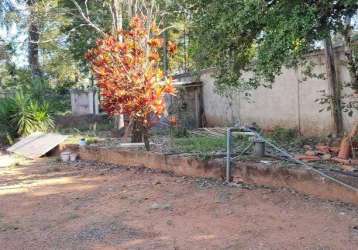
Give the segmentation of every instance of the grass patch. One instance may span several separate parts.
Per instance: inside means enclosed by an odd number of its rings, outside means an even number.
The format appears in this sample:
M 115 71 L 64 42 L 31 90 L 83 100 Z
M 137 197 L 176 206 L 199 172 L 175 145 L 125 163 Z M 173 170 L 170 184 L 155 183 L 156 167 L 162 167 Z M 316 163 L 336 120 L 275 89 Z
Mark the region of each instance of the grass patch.
M 101 137 L 93 135 L 94 134 L 88 133 L 78 133 L 76 134 L 72 134 L 67 138 L 65 142 L 68 144 L 79 144 L 79 142 L 81 139 L 85 139 L 87 145 L 98 143 L 100 140 L 101 142 Z
M 224 137 L 218 137 L 194 136 L 188 136 L 190 137 L 175 138 L 173 139 L 174 145 L 173 145 L 175 149 L 181 152 L 186 153 L 190 153 L 207 154 L 225 150 L 226 146 L 226 138 Z
M 293 129 L 288 129 L 279 127 L 275 127 L 274 130 L 266 134 L 267 137 L 278 143 L 289 143 L 294 141 L 298 138 L 299 134 L 297 130 Z
M 320 143 L 326 144 L 330 144 L 330 138 L 326 137 L 305 137 L 299 134 L 299 132 L 295 129 L 290 129 L 278 127 L 277 127 L 272 130 L 273 131 L 267 132 L 263 136 L 272 142 L 276 145 L 289 151 L 296 152 L 304 152 L 303 146 L 305 145 L 309 145 L 313 147 L 317 144 Z

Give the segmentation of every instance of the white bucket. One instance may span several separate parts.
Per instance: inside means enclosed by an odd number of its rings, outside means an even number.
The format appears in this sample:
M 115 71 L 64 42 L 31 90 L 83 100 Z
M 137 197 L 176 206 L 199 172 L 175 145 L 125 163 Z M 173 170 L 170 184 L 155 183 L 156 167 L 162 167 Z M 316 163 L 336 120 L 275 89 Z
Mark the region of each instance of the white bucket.
M 85 145 L 87 144 L 85 139 L 81 138 L 83 139 L 80 139 L 79 144 L 80 148 L 81 147 L 87 146 Z
M 71 153 L 70 156 L 70 161 L 73 162 L 77 160 L 78 156 L 76 153 Z
M 62 161 L 66 162 L 70 161 L 71 152 L 69 152 L 65 151 L 66 152 L 62 152 L 60 155 Z

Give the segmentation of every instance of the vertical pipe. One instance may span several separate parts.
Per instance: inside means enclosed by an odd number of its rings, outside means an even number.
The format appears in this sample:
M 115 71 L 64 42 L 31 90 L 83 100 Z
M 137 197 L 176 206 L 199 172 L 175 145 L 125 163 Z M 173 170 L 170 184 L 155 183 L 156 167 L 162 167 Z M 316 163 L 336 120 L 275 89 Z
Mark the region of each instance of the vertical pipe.
M 301 117 L 301 86 L 302 80 L 301 80 L 298 68 L 296 66 L 295 71 L 295 75 L 297 79 L 297 121 L 298 131 L 301 136 L 302 134 Z
M 226 182 L 229 183 L 231 178 L 231 128 L 228 128 L 227 131 L 227 149 L 226 166 Z

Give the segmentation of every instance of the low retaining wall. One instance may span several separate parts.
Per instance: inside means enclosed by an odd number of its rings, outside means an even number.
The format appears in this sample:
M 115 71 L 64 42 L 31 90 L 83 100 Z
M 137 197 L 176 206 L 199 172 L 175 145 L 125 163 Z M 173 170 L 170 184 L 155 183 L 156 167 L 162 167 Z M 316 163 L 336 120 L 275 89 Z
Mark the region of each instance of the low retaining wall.
M 240 180 L 246 183 L 260 185 L 275 187 L 283 187 L 290 188 L 302 193 L 315 196 L 324 199 L 344 202 L 358 204 L 358 193 L 340 185 L 313 172 L 303 168 L 289 168 L 276 165 L 266 165 L 262 163 L 246 162 L 237 162 L 233 167 L 232 173 L 234 180 Z M 225 174 L 225 163 L 223 159 L 219 159 L 206 161 L 179 155 L 167 155 L 153 152 L 133 151 L 129 151 L 121 149 L 112 149 L 90 146 L 79 149 L 79 155 L 81 159 L 128 166 L 142 166 L 153 169 L 158 169 L 175 173 L 176 175 L 183 176 L 202 177 L 219 179 L 223 179 Z
M 320 175 L 304 168 L 289 168 L 281 166 L 268 166 L 258 163 L 238 162 L 235 167 L 234 177 L 242 179 L 246 183 L 276 187 L 284 187 L 292 189 L 302 193 L 315 196 L 323 199 L 351 203 L 358 205 L 358 192 L 347 188 Z
M 183 176 L 203 177 L 212 178 L 221 178 L 223 171 L 218 161 L 203 161 L 192 158 L 175 155 L 166 155 L 158 153 L 142 151 L 132 151 L 120 149 L 112 149 L 97 147 L 92 147 L 90 146 L 85 148 L 80 148 L 79 153 L 81 159 L 90 160 L 113 164 L 116 164 L 124 166 L 142 166 L 153 169 L 159 169 L 165 171 L 172 172 L 178 175 Z

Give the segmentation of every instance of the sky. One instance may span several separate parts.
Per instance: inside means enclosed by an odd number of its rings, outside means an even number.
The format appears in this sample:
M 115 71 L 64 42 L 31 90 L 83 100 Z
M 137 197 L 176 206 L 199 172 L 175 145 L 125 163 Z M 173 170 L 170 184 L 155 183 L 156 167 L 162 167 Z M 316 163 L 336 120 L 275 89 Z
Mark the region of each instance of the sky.
M 11 25 L 8 29 L 8 30 L 4 27 L 0 27 L 0 38 L 6 42 L 8 42 L 12 41 L 16 46 L 16 54 L 12 59 L 13 62 L 17 65 L 21 67 L 26 66 L 27 64 L 27 58 L 26 54 L 27 50 L 27 45 L 26 41 L 27 37 L 27 34 L 25 30 L 21 30 L 15 25 Z M 26 15 L 26 11 L 25 7 L 19 4 L 14 0 L 10 0 L 14 6 L 18 9 L 22 11 L 22 15 Z
M 27 46 L 26 40 L 27 38 L 26 33 L 22 32 L 21 31 L 20 33 L 15 24 L 9 29 L 8 33 L 4 27 L 0 27 L 0 38 L 7 42 L 13 41 L 16 46 L 17 46 L 16 50 L 16 54 L 13 58 L 12 56 L 12 61 L 17 65 L 21 67 L 26 66 L 27 64 L 27 56 L 26 58 Z

